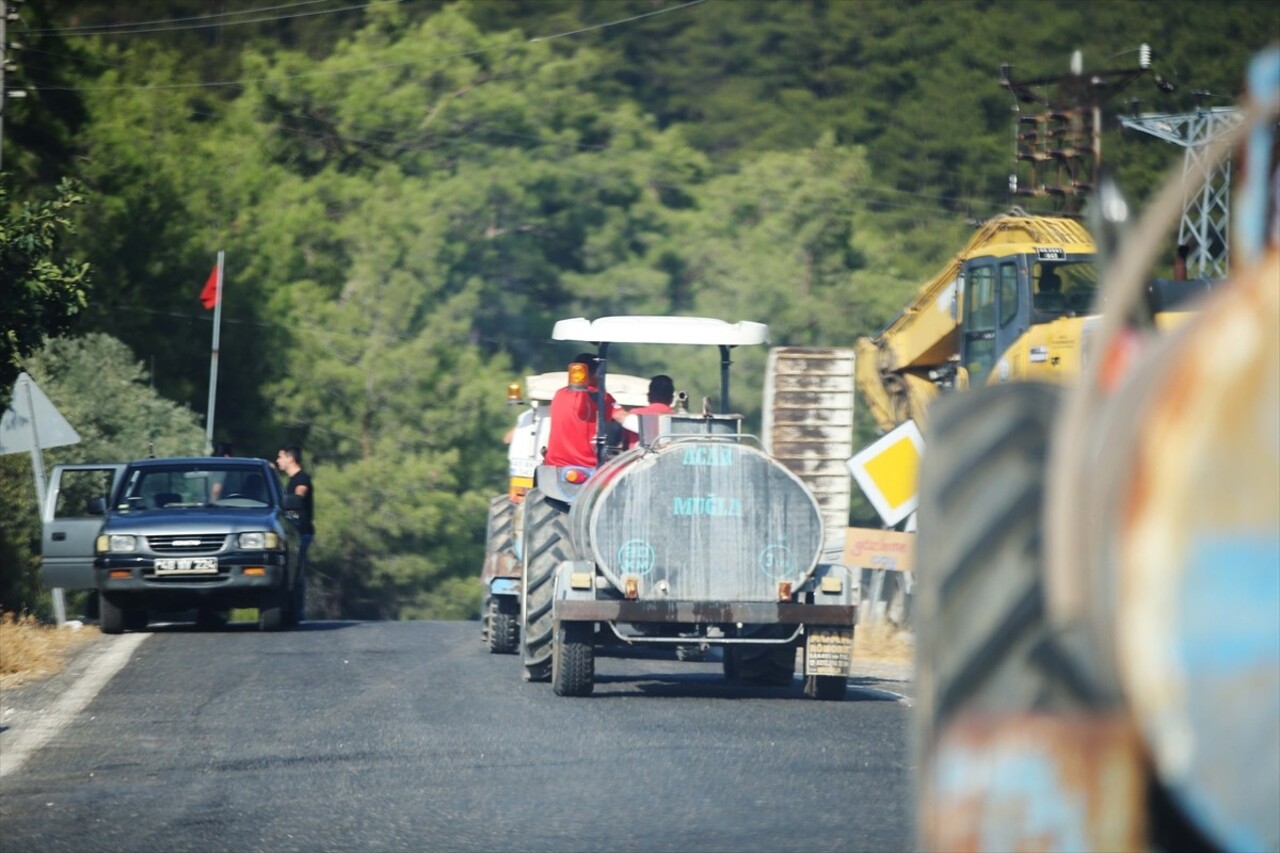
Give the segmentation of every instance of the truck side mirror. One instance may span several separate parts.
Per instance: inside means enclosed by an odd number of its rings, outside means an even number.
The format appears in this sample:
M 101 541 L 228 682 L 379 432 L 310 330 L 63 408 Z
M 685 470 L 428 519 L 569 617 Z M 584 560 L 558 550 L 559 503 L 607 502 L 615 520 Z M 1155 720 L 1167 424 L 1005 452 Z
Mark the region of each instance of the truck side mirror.
M 106 511 L 106 502 L 105 498 L 99 497 L 88 499 L 87 506 L 87 511 L 89 515 L 105 515 Z
M 288 511 L 300 511 L 304 509 L 305 505 L 305 501 L 302 496 L 295 494 L 288 494 L 284 496 L 283 504 L 283 508 Z

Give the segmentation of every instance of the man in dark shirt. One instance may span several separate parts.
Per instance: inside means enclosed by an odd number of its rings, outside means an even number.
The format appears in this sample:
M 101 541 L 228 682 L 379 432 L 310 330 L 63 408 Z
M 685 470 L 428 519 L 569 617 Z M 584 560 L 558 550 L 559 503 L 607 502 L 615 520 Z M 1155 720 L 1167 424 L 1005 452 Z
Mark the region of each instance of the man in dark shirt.
M 286 495 L 297 495 L 303 499 L 303 506 L 298 513 L 298 526 L 300 534 L 299 577 L 292 596 L 293 611 L 296 621 L 301 622 L 304 616 L 307 555 L 315 533 L 313 518 L 314 497 L 311 476 L 303 470 L 301 449 L 295 445 L 287 445 L 277 452 L 276 467 L 289 478 L 285 488 Z

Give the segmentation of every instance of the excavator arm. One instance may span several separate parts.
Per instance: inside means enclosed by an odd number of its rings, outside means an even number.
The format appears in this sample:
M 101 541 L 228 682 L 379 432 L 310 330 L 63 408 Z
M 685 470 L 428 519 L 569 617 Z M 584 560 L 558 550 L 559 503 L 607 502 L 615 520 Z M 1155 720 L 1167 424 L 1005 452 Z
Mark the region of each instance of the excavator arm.
M 920 427 L 925 427 L 927 406 L 941 391 L 968 386 L 968 375 L 960 363 L 962 326 L 964 318 L 964 268 L 968 260 L 986 255 L 1006 257 L 1035 252 L 1035 246 L 1059 246 L 1073 252 L 1093 252 L 1093 241 L 1079 223 L 1067 219 L 1031 216 L 1019 210 L 984 223 L 964 248 L 918 290 L 908 307 L 876 337 L 859 339 L 855 345 L 856 360 L 855 377 L 863 398 L 880 428 L 886 432 L 907 420 L 915 420 Z

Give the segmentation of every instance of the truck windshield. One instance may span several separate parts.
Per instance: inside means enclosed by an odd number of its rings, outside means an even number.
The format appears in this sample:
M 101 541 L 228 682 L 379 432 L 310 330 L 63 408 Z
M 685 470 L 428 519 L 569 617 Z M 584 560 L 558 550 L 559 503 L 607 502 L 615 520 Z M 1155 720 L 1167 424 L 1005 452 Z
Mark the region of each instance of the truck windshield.
M 118 509 L 138 509 L 214 507 L 265 507 L 271 505 L 271 495 L 263 475 L 260 471 L 242 466 L 221 466 L 216 464 L 198 465 L 152 466 L 130 470 L 126 478 L 118 505 Z

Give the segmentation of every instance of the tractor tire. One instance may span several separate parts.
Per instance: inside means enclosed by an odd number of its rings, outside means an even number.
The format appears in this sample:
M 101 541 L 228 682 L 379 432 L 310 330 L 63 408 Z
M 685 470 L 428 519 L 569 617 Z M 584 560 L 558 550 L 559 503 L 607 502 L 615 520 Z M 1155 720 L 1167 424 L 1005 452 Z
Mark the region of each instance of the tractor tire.
M 490 577 L 487 573 L 492 555 L 505 552 L 514 554 L 514 518 L 516 507 L 506 494 L 494 496 L 490 499 L 486 533 L 486 544 L 484 573 L 482 579 L 487 591 Z M 501 651 L 493 647 L 496 640 L 502 645 L 503 636 L 495 638 L 492 633 L 491 618 L 497 604 L 495 598 L 486 594 L 481 613 L 482 643 L 494 653 L 514 653 L 515 647 Z M 519 616 L 517 609 L 516 620 L 513 627 L 518 642 Z
M 589 696 L 593 692 L 594 680 L 594 624 L 587 622 L 562 622 L 556 627 L 552 661 L 552 684 L 554 692 L 561 696 Z
M 519 639 L 524 667 L 523 676 L 526 681 L 537 682 L 548 681 L 552 674 L 553 625 L 552 614 L 555 571 L 560 562 L 573 557 L 567 531 L 567 513 L 564 505 L 550 499 L 535 487 L 525 495 L 525 520 L 523 554 L 521 626 Z
M 519 649 L 520 623 L 520 612 L 518 599 L 510 595 L 488 597 L 485 619 L 487 625 L 486 638 L 488 648 L 491 654 L 515 654 Z
M 486 539 L 486 553 L 492 553 L 512 550 L 514 542 L 514 523 L 515 505 L 506 494 L 494 496 L 490 499 Z
M 918 626 L 916 746 L 925 761 L 942 730 L 959 715 L 1069 709 L 1086 707 L 1096 692 L 1047 625 L 1044 593 L 1043 506 L 1050 431 L 1060 412 L 1061 389 L 1043 383 L 1024 382 L 972 389 L 938 401 L 931 410 L 929 445 L 921 463 L 917 544 L 917 591 L 913 623 Z

